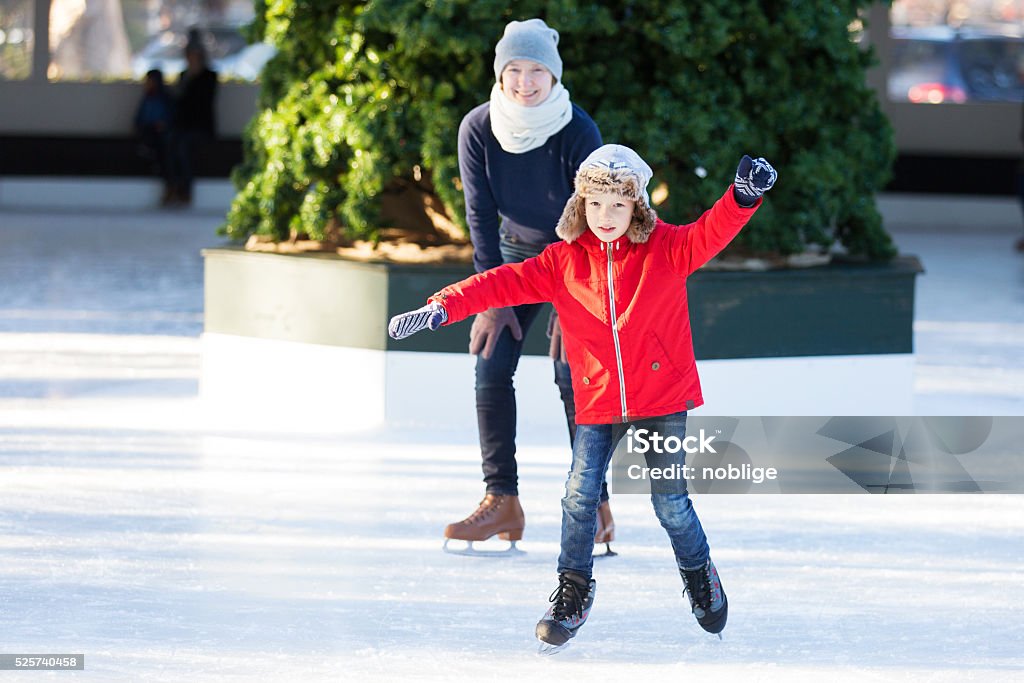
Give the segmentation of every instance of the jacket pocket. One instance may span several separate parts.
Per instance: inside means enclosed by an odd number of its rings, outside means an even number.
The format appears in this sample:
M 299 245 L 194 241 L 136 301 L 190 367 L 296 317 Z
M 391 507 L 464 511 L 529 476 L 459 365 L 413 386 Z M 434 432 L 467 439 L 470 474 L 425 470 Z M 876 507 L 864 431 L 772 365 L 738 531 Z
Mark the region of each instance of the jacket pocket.
M 586 398 L 583 402 L 586 406 L 592 406 L 594 402 L 599 400 L 600 395 L 607 392 L 611 376 L 610 372 L 591 352 L 581 345 L 577 345 L 574 349 L 579 359 L 578 366 L 572 366 L 572 383 L 574 392 L 577 397 Z
M 642 362 L 646 365 L 644 373 L 650 381 L 650 385 L 663 387 L 669 384 L 679 384 L 683 379 L 683 374 L 675 364 L 671 355 L 656 333 L 651 331 L 649 344 Z

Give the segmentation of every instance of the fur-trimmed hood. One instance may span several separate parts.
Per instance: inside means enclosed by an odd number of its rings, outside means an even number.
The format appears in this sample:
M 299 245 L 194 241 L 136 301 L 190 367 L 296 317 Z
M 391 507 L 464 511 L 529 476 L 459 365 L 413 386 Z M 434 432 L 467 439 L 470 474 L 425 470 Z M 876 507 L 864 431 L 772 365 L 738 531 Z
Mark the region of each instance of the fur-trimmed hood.
M 585 197 L 591 193 L 614 193 L 636 202 L 632 222 L 625 235 L 633 243 L 645 243 L 653 231 L 657 215 L 650 205 L 650 200 L 646 188 L 653 174 L 652 170 L 634 150 L 621 145 L 609 144 L 596 149 L 581 164 L 574 181 L 575 191 L 567 202 L 556 228 L 556 234 L 566 242 L 572 243 L 589 229 L 586 220 Z

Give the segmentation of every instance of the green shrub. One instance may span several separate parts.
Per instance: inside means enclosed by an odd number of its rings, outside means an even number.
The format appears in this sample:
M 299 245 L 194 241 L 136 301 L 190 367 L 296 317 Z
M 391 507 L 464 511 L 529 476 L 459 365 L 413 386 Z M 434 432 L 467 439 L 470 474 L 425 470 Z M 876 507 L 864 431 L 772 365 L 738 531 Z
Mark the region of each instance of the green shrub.
M 670 222 L 694 219 L 721 194 L 743 152 L 767 157 L 780 171 L 780 180 L 749 230 L 744 230 L 734 249 L 787 254 L 803 251 L 809 243 L 829 247 L 837 240 L 852 254 L 885 259 L 895 252 L 874 204 L 874 195 L 886 182 L 894 154 L 891 130 L 864 78 L 873 56 L 852 40 L 851 25 L 868 0 L 788 2 L 645 0 L 593 3 L 570 0 L 527 0 L 513 4 L 488 0 L 392 0 L 385 2 L 345 2 L 338 0 L 267 0 L 251 33 L 274 43 L 280 51 L 265 69 L 258 113 L 245 133 L 245 160 L 233 175 L 239 191 L 223 231 L 239 239 L 255 233 L 280 240 L 301 232 L 318 239 L 338 228 L 350 237 L 378 238 L 380 228 L 389 225 L 388 197 L 403 192 L 423 206 L 441 207 L 457 226 L 465 224 L 456 153 L 458 123 L 467 111 L 487 98 L 493 79 L 493 48 L 508 20 L 540 16 L 560 32 L 565 86 L 598 123 L 605 141 L 632 145 L 655 169 L 654 185 L 669 191 L 657 210 Z

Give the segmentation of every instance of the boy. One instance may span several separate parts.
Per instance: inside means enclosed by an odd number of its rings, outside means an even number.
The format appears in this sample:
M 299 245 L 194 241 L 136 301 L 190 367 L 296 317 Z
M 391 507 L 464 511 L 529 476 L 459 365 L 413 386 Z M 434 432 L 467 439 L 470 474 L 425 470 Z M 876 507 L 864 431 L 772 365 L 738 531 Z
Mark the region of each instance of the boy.
M 694 223 L 678 227 L 658 220 L 645 190 L 653 171 L 633 150 L 616 144 L 599 147 L 579 166 L 574 189 L 555 230 L 563 241 L 552 245 L 536 257 L 483 272 L 441 290 L 423 308 L 393 317 L 388 333 L 398 340 L 426 328 L 433 330 L 490 307 L 551 301 L 558 313 L 573 380 L 578 427 L 563 507 L 558 586 L 548 600 L 553 603 L 535 629 L 543 648 L 561 649 L 586 621 L 595 597 L 592 555 L 600 486 L 616 445 L 630 428 L 645 428 L 664 437 L 685 437 L 686 412 L 703 404 L 692 345 L 685 285 L 687 277 L 720 251 L 740 232 L 778 176 L 766 160 L 742 157 L 733 186 Z M 729 606 L 700 522 L 684 488 L 677 493 L 651 493 L 655 512 L 669 536 L 694 616 L 705 631 L 718 634 L 724 629 Z

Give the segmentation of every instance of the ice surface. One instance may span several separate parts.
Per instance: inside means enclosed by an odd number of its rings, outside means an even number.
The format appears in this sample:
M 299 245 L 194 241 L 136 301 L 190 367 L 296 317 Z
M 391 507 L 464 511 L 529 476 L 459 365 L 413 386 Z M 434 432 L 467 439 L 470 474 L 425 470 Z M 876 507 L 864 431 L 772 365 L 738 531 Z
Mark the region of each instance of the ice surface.
M 665 536 L 644 496 L 613 496 L 620 556 L 597 563 L 598 604 L 572 647 L 553 658 L 538 658 L 532 631 L 554 586 L 562 489 L 568 464 L 564 433 L 529 433 L 520 438 L 521 497 L 528 518 L 522 558 L 490 560 L 442 554 L 443 526 L 468 514 L 482 494 L 472 415 L 461 432 L 368 433 L 337 437 L 224 430 L 206 418 L 196 396 L 202 303 L 200 247 L 216 244 L 217 217 L 187 213 L 21 213 L 0 211 L 0 653 L 85 653 L 85 672 L 0 673 L 1 680 L 165 681 L 536 680 L 797 680 L 1021 680 L 1024 676 L 1024 497 L 999 495 L 695 496 L 732 611 L 723 641 L 702 632 L 688 612 Z M 1015 235 L 1006 231 L 966 234 L 894 227 L 901 249 L 921 256 L 928 273 L 920 278 L 915 330 L 918 370 L 916 388 L 921 414 L 1023 414 L 1024 259 L 1010 251 Z

